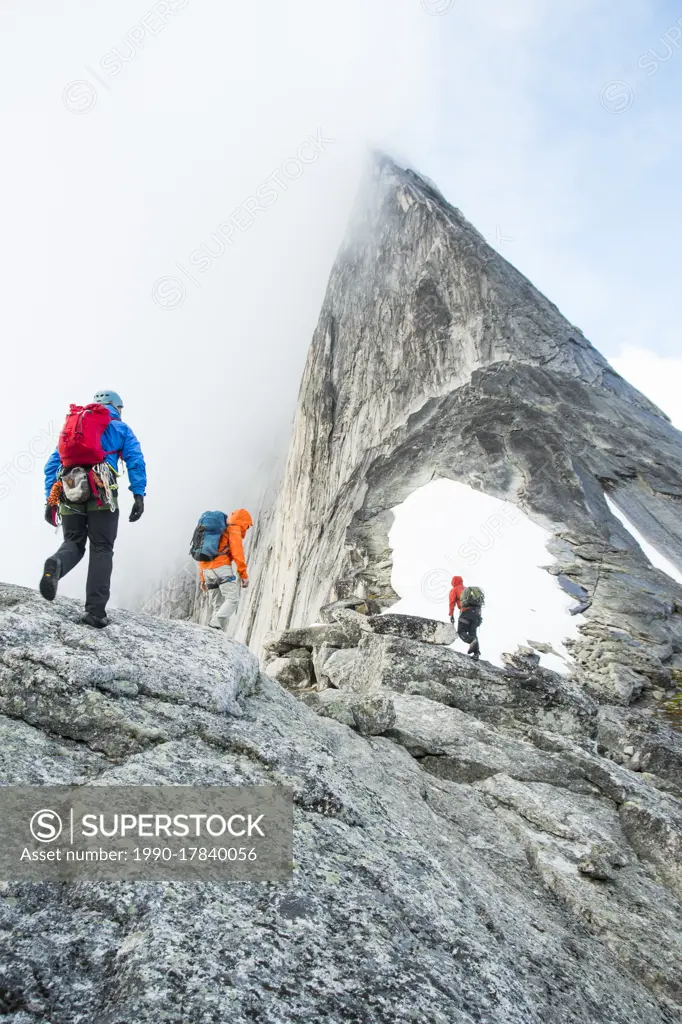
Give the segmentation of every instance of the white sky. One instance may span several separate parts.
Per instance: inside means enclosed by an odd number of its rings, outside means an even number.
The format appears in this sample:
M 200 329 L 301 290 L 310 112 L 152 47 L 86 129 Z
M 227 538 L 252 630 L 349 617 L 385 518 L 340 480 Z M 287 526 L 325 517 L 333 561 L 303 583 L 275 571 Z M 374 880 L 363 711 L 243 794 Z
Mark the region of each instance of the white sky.
M 69 401 L 86 401 L 97 388 L 110 387 L 123 394 L 126 416 L 143 443 L 150 471 L 147 511 L 138 525 L 120 524 L 113 603 L 127 604 L 141 587 L 164 575 L 186 549 L 197 515 L 207 507 L 253 506 L 275 451 L 284 449 L 303 364 L 367 144 L 381 147 L 430 176 L 450 199 L 610 357 L 632 345 L 626 374 L 670 411 L 682 384 L 679 359 L 652 364 L 649 352 L 672 358 L 679 351 L 678 272 L 680 138 L 669 127 L 681 94 L 682 56 L 677 49 L 632 91 L 632 102 L 620 113 L 607 110 L 599 98 L 680 17 L 671 4 L 626 0 L 617 11 L 597 0 L 450 3 L 445 0 L 261 0 L 257 5 L 225 0 L 123 0 L 114 4 L 5 0 L 0 10 L 0 129 L 5 157 L 0 168 L 0 249 L 2 368 L 0 379 L 0 578 L 35 586 L 43 560 L 56 542 L 42 519 L 42 434 L 57 431 Z M 319 129 L 333 142 L 295 180 L 284 178 L 275 200 L 252 224 L 239 217 L 232 245 L 201 272 L 189 256 L 205 245 L 217 251 L 211 235 Z M 84 571 L 78 570 L 61 585 L 65 594 L 82 593 Z M 176 308 L 160 308 L 179 294 L 169 276 L 184 282 L 184 301 Z
M 140 36 L 139 26 L 154 4 L 127 0 L 114 5 L 38 0 L 27 10 L 15 5 L 0 10 L 0 126 L 5 157 L 0 168 L 2 221 L 0 330 L 4 341 L 0 466 L 11 469 L 0 481 L 0 578 L 34 586 L 55 539 L 42 521 L 42 460 L 21 456 L 41 430 L 58 430 L 70 401 L 88 401 L 96 388 L 114 388 L 124 397 L 125 417 L 141 439 L 150 472 L 146 513 L 134 527 L 122 522 L 116 551 L 113 603 L 125 603 L 147 581 L 162 577 L 188 548 L 195 521 L 205 508 L 253 507 L 274 447 L 284 447 L 305 357 L 369 141 L 419 151 L 420 80 L 432 21 L 418 4 L 357 0 L 242 3 L 190 0 L 158 31 L 159 20 L 146 20 L 157 31 L 115 77 L 108 74 L 112 50 L 133 53 L 121 36 Z M 316 162 L 286 165 L 294 179 L 280 173 L 274 200 L 252 225 L 238 213 L 233 244 L 202 273 L 189 259 L 204 244 L 219 252 L 212 234 L 320 129 L 326 140 Z M 185 281 L 186 299 L 176 308 L 160 308 L 152 299 L 154 283 L 171 275 Z M 61 594 L 82 594 L 85 570 L 82 566 L 62 583 Z M 197 288 L 175 264 L 193 272 Z
M 616 370 L 650 398 L 667 414 L 673 424 L 678 430 L 682 430 L 682 357 L 662 356 L 652 351 L 628 345 L 617 357 L 610 360 Z
M 401 598 L 391 611 L 448 620 L 448 598 L 452 576 L 461 574 L 465 585 L 482 587 L 486 598 L 479 638 L 483 658 L 501 666 L 501 655 L 531 641 L 551 644 L 557 655 L 541 654 L 541 665 L 559 671 L 567 671 L 565 639 L 578 636 L 578 626 L 585 618 L 568 613 L 577 602 L 563 592 L 552 575 L 542 568 L 556 562 L 545 546 L 552 535 L 535 524 L 516 507 L 457 482 L 440 479 L 423 486 L 394 510 L 395 522 L 388 537 L 393 551 L 392 585 Z M 465 654 L 466 646 L 458 639 L 453 648 Z

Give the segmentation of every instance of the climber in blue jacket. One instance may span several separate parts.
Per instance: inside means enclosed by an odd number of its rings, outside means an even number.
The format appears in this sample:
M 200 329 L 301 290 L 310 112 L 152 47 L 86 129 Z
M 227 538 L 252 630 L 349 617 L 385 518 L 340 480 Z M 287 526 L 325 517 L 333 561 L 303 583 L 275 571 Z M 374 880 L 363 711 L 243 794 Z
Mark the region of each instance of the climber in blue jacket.
M 110 584 L 113 565 L 113 550 L 118 528 L 118 470 L 120 458 L 125 463 L 134 500 L 128 521 L 137 522 L 143 513 L 147 479 L 145 462 L 140 444 L 131 428 L 121 420 L 122 400 L 116 392 L 106 390 L 95 393 L 94 404 L 84 413 L 80 407 L 73 407 L 60 437 L 60 446 L 49 458 L 45 467 L 46 521 L 54 526 L 61 516 L 64 538 L 56 554 L 46 560 L 39 586 L 40 592 L 46 600 L 54 600 L 59 582 L 84 556 L 87 540 L 90 544 L 84 623 L 99 629 L 108 625 L 106 606 L 110 596 Z M 96 465 L 90 465 L 94 458 L 74 467 L 74 459 L 64 460 L 65 445 L 72 444 L 75 451 L 84 444 L 93 443 L 102 460 Z
M 115 405 L 114 402 L 121 403 L 120 396 L 114 392 L 97 392 L 95 399 L 105 405 L 111 415 L 110 423 L 102 435 L 102 445 L 106 453 L 106 461 L 118 472 L 119 458 L 123 460 L 126 466 L 130 485 L 129 489 L 134 495 L 145 496 L 147 482 L 145 462 L 139 441 L 130 427 L 121 420 L 122 405 Z M 47 499 L 56 480 L 61 464 L 60 452 L 56 449 L 49 458 L 45 466 L 45 490 Z M 135 521 L 139 516 L 129 521 Z

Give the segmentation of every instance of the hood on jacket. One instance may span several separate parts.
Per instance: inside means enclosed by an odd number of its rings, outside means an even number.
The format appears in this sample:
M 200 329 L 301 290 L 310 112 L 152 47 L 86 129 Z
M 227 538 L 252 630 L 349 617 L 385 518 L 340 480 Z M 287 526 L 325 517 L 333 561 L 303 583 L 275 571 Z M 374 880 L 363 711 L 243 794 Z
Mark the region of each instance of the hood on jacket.
M 244 509 L 238 509 L 231 514 L 229 518 L 229 523 L 239 527 L 243 537 L 246 533 L 246 532 L 253 524 L 252 518 L 248 511 Z
M 118 410 L 115 406 L 111 405 L 104 406 L 111 415 L 111 418 L 114 419 L 121 420 L 121 416 Z
M 451 581 L 452 586 L 455 587 L 463 584 L 463 579 L 462 577 L 457 575 L 458 576 L 453 576 L 452 580 Z

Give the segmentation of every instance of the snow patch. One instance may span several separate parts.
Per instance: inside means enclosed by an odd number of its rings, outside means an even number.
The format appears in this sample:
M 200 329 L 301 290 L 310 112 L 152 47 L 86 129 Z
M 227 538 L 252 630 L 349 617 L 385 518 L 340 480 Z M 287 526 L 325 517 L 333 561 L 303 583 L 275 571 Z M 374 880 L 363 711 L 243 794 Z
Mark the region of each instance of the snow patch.
M 502 665 L 501 654 L 534 642 L 551 646 L 555 653 L 541 653 L 541 665 L 566 674 L 571 661 L 564 645 L 565 638 L 576 638 L 583 616 L 569 614 L 576 602 L 561 589 L 555 577 L 542 568 L 557 561 L 546 549 L 552 534 L 532 522 L 519 508 L 457 482 L 439 478 L 416 491 L 394 510 L 395 522 L 388 537 L 393 551 L 392 585 L 402 599 L 389 610 L 447 621 L 451 576 L 462 575 L 465 585 L 481 586 L 487 595 L 479 637 L 483 659 Z M 459 640 L 452 646 L 463 652 L 466 646 Z
M 665 573 L 672 579 L 682 585 L 682 574 L 673 563 L 657 550 L 653 545 L 648 542 L 634 525 L 606 493 L 605 499 L 610 511 L 621 523 L 634 539 L 648 559 L 651 565 Z

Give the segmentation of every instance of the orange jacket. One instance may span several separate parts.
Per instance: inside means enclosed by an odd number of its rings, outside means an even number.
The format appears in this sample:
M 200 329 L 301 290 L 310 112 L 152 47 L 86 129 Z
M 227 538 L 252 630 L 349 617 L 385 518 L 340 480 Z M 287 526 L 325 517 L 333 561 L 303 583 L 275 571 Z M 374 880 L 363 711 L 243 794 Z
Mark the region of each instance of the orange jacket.
M 455 605 L 461 612 L 461 596 L 465 588 L 461 576 L 454 576 L 452 579 L 452 588 L 449 597 L 449 615 L 453 617 Z
M 221 538 L 219 550 L 219 554 L 213 560 L 199 562 L 200 575 L 202 583 L 204 582 L 204 570 L 213 569 L 235 563 L 239 575 L 242 580 L 248 580 L 247 567 L 244 554 L 243 539 L 247 531 L 253 524 L 250 514 L 244 509 L 238 509 L 231 514 L 228 519 L 228 525 Z

